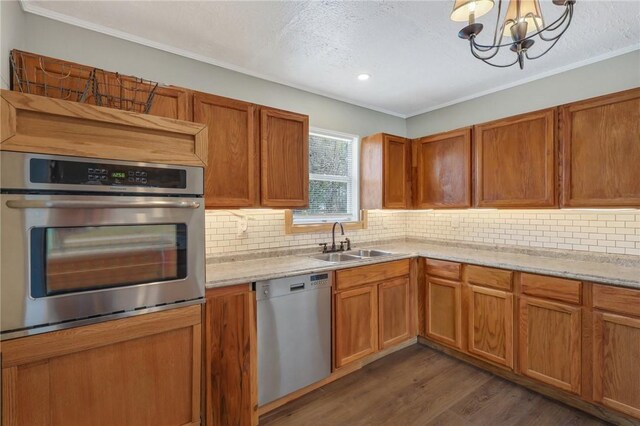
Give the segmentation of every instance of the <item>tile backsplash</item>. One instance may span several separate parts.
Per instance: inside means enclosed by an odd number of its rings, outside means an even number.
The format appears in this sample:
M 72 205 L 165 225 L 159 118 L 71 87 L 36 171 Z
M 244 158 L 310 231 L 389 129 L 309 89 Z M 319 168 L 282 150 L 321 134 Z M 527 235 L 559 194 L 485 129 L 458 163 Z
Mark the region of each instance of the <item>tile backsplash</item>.
M 539 249 L 556 249 L 640 256 L 640 211 L 540 210 L 473 210 L 434 211 L 369 211 L 369 229 L 345 232 L 356 245 L 374 241 L 410 238 L 512 246 Z M 225 256 L 264 251 L 270 249 L 289 249 L 314 247 L 331 239 L 331 232 L 288 235 L 284 234 L 284 210 L 218 210 L 206 212 L 206 256 Z M 246 233 L 240 232 L 246 222 Z
M 634 210 L 627 211 L 553 210 L 474 210 L 452 211 L 411 211 L 406 213 L 408 238 L 421 238 L 472 243 L 515 246 L 529 248 L 572 250 L 614 254 L 640 255 L 640 211 Z
M 315 247 L 319 244 L 331 241 L 331 232 L 286 235 L 284 231 L 284 210 L 219 210 L 206 212 L 206 256 L 213 256 L 241 254 L 264 251 L 270 249 L 287 249 Z M 355 244 L 360 245 L 365 242 L 405 238 L 406 232 L 405 212 L 399 211 L 370 211 L 368 218 L 368 228 L 363 230 L 353 230 L 345 231 L 345 236 L 350 238 Z M 243 225 L 246 222 L 246 234 L 239 232 Z M 336 231 L 336 241 L 338 241 L 339 231 Z

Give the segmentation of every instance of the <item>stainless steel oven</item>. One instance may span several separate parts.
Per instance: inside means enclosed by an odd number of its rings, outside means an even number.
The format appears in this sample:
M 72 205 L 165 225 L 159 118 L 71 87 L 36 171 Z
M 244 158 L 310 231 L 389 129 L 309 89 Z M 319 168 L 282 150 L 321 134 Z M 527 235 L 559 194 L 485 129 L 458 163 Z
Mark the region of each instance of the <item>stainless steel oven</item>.
M 192 167 L 7 152 L 0 152 L 1 211 L 0 294 L 1 335 L 4 339 L 135 314 L 202 302 L 204 295 L 205 248 L 204 243 L 203 169 Z

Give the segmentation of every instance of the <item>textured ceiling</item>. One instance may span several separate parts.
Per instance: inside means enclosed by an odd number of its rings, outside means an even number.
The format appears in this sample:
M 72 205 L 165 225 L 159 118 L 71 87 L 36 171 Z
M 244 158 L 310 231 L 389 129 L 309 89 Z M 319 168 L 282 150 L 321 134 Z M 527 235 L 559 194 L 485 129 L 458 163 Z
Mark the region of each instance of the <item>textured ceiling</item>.
M 25 10 L 111 33 L 115 30 L 119 35 L 239 71 L 393 114 L 407 116 L 544 76 L 557 71 L 640 47 L 640 2 L 636 0 L 624 1 L 577 0 L 573 24 L 552 51 L 541 59 L 526 63 L 524 72 L 516 68 L 496 69 L 472 58 L 467 43 L 456 36 L 463 24 L 449 19 L 453 1 L 390 2 L 369 1 L 363 2 L 301 1 L 256 2 L 86 1 L 29 1 L 22 1 Z M 478 41 L 489 42 L 497 7 L 479 20 L 486 26 Z M 541 0 L 542 11 L 548 23 L 559 15 L 559 9 L 548 0 Z M 357 81 L 356 76 L 364 71 L 373 77 L 365 82 Z

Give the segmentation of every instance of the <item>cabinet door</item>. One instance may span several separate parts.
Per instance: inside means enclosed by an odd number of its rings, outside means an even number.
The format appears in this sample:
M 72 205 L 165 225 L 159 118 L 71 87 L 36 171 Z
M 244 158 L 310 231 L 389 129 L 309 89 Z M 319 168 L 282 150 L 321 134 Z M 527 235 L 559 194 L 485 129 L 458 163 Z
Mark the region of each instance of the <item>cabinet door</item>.
M 376 352 L 378 348 L 378 320 L 377 285 L 372 285 L 336 293 L 335 316 L 335 345 L 336 367 L 341 367 L 351 362 Z
M 205 322 L 205 417 L 207 425 L 257 425 L 257 362 L 255 308 L 255 293 L 250 291 L 248 284 L 206 291 Z
M 419 139 L 414 141 L 417 160 L 417 181 L 416 208 L 465 208 L 471 206 L 471 129 L 467 128 Z
M 640 363 L 640 319 L 594 311 L 593 316 L 594 343 L 593 366 L 593 397 L 594 401 L 640 419 L 640 374 L 638 370 Z
M 189 90 L 177 87 L 167 86 L 158 86 L 155 91 L 150 109 L 148 114 L 187 121 L 192 121 L 193 116 L 192 111 L 192 96 Z
M 574 207 L 591 207 L 640 206 L 640 181 L 637 168 L 640 163 L 640 87 L 627 91 L 574 103 L 561 107 L 561 136 L 563 156 L 563 174 L 562 205 Z
M 255 122 L 255 106 L 248 103 L 202 93 L 194 93 L 194 121 L 208 125 L 208 164 L 205 171 L 205 204 L 207 208 L 226 207 L 251 207 L 257 205 L 258 178 L 258 158 Z
M 525 375 L 562 389 L 579 395 L 581 390 L 581 308 L 565 304 L 552 302 L 526 297 L 521 297 L 519 305 L 519 356 L 521 372 Z
M 403 277 L 385 282 L 379 285 L 379 345 L 380 349 L 384 349 L 410 338 L 410 281 L 408 277 Z
M 2 342 L 2 425 L 191 425 L 200 423 L 201 345 L 201 307 L 198 305 L 46 333 Z
M 267 108 L 262 108 L 260 125 L 261 143 L 261 202 L 264 207 L 294 207 L 299 208 L 308 206 L 309 176 L 308 169 L 309 165 L 308 144 L 308 116 Z
M 410 141 L 404 138 L 384 134 L 383 174 L 384 172 L 383 197 L 383 208 L 408 208 L 410 205 L 410 184 L 411 180 L 410 175 Z
M 513 367 L 513 294 L 504 291 L 469 285 L 468 290 L 468 329 L 469 337 L 468 348 L 469 352 L 494 363 L 511 368 Z
M 461 314 L 462 310 L 461 299 L 461 283 L 431 277 L 427 277 L 426 286 L 426 333 L 428 337 L 459 349 L 462 349 Z
M 475 126 L 474 133 L 476 174 L 475 203 L 477 207 L 551 207 L 556 205 L 555 187 L 556 179 L 556 145 L 555 140 L 556 112 L 555 108 L 508 118 Z

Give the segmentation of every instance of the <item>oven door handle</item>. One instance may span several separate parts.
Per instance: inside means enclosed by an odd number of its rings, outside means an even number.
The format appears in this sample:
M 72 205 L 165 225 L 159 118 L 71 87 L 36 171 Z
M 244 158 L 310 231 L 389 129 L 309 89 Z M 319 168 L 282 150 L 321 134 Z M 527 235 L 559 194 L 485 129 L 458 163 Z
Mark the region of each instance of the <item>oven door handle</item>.
M 87 201 L 65 200 L 10 200 L 5 203 L 9 208 L 20 209 L 86 209 L 139 208 L 168 208 L 191 209 L 196 209 L 200 207 L 200 203 L 191 201 L 127 201 L 118 202 L 106 201 Z

